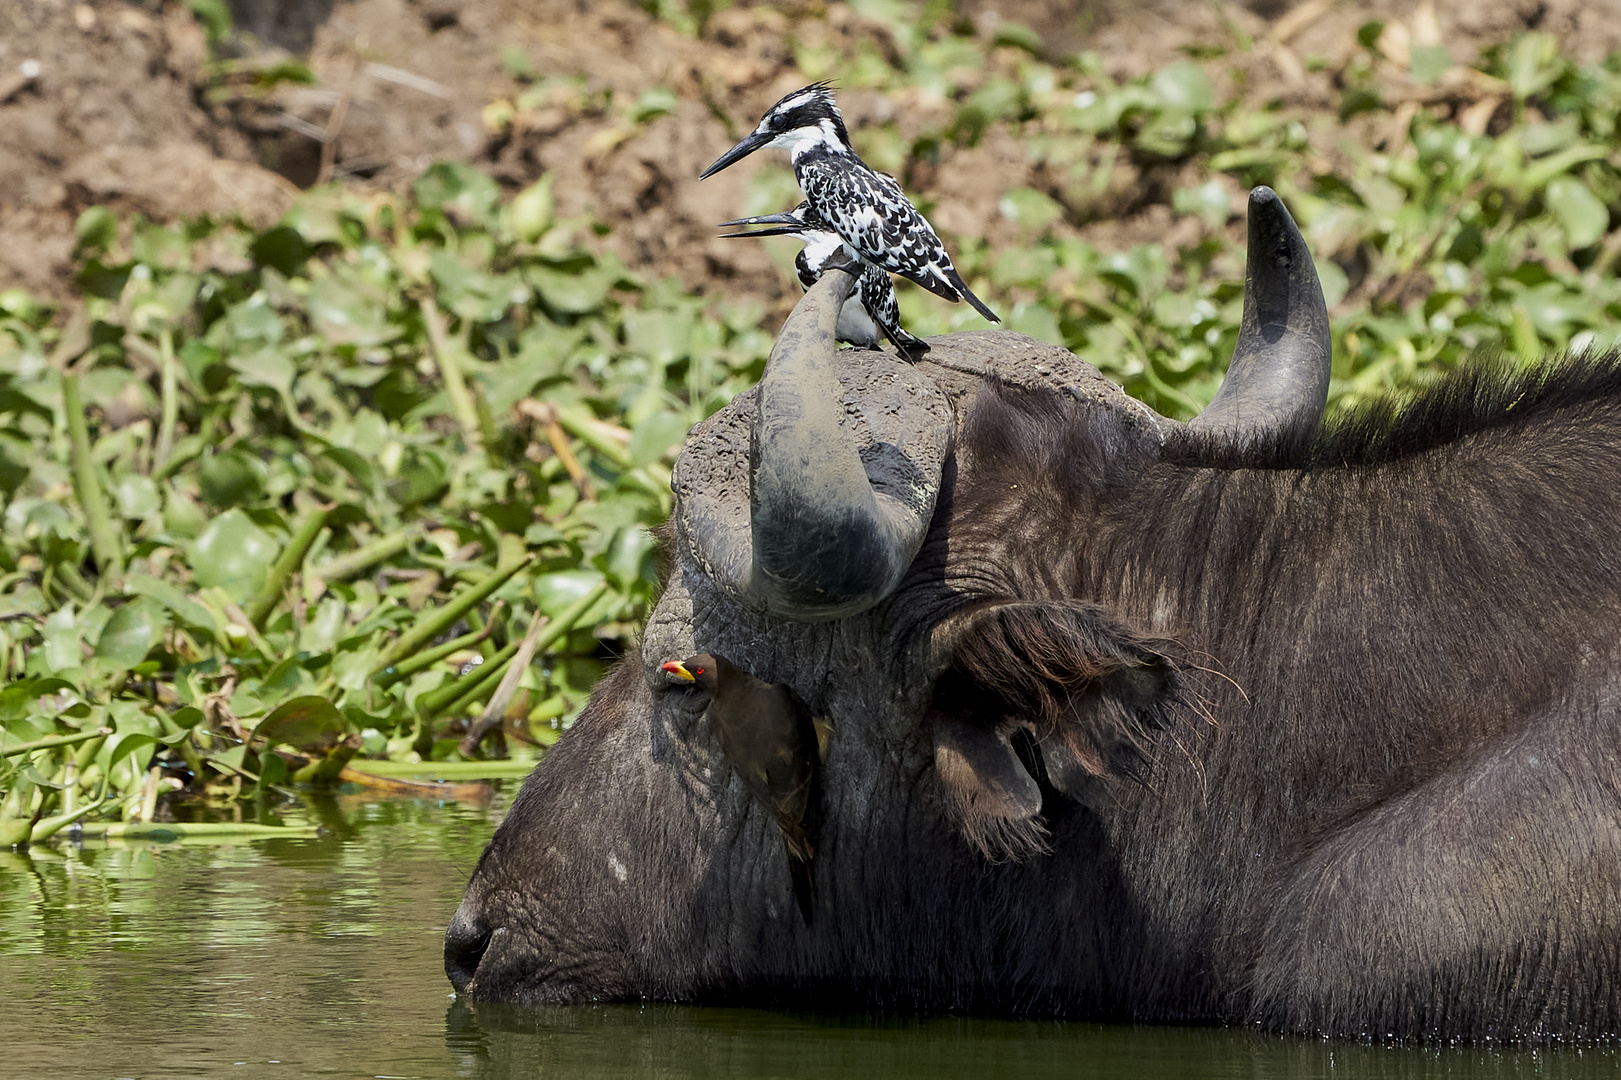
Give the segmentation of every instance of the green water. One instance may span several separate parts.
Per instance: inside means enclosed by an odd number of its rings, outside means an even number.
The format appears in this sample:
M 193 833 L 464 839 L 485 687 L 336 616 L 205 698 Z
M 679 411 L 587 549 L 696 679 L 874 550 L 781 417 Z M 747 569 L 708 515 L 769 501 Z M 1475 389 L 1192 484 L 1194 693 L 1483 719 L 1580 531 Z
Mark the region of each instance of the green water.
M 1621 1076 L 1621 1055 L 1611 1051 L 1517 1052 L 1393 1049 L 1264 1037 L 1245 1032 L 940 1018 L 831 1017 L 652 1005 L 540 1010 L 464 1006 L 453 1001 L 440 969 L 440 935 L 501 809 L 408 801 L 374 802 L 343 798 L 288 811 L 287 820 L 319 820 L 328 830 L 321 838 L 216 844 L 91 843 L 0 855 L 0 1077 L 686 1077 L 1109 1078 L 1545 1078 Z

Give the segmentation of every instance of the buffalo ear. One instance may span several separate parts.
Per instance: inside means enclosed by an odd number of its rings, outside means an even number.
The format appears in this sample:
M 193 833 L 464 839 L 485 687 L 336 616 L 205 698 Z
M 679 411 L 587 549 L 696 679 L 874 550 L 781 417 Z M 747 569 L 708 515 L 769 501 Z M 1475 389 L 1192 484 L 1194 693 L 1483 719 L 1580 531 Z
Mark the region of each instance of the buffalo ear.
M 1017 860 L 1048 851 L 1046 831 L 1039 818 L 1043 799 L 1038 783 L 1020 759 L 1011 742 L 1009 732 L 938 711 L 932 717 L 935 768 L 949 816 L 960 834 L 990 861 Z
M 933 638 L 940 674 L 934 689 L 935 706 L 986 732 L 1021 726 L 1030 731 L 1046 782 L 1061 795 L 1085 803 L 1096 790 L 1095 777 L 1141 777 L 1153 734 L 1168 725 L 1184 695 L 1173 643 L 1129 630 L 1098 606 L 1071 601 L 991 601 L 955 614 L 938 627 Z
M 1074 745 L 1058 732 L 1049 732 L 1037 745 L 1049 783 L 1057 791 L 1073 801 L 1085 802 L 1096 778 L 1108 771 L 1101 758 L 1088 747 Z

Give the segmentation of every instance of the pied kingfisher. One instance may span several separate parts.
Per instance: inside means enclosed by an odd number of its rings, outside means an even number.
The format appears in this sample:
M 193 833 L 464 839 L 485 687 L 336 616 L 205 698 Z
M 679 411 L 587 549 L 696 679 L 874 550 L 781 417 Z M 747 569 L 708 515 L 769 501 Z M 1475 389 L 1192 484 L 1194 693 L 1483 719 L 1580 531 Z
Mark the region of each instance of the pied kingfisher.
M 788 148 L 800 187 L 812 210 L 840 236 L 855 258 L 907 278 L 950 302 L 966 299 L 987 319 L 999 323 L 998 317 L 968 289 L 932 227 L 910 203 L 895 180 L 870 168 L 854 151 L 828 83 L 823 82 L 791 92 L 769 109 L 753 133 L 732 147 L 699 176 L 705 179 L 764 146 Z
M 854 346 L 877 349 L 880 333 L 889 338 L 904 357 L 911 359 L 929 350 L 928 344 L 901 328 L 895 294 L 887 272 L 861 260 L 851 260 L 859 271 L 855 289 L 840 309 L 835 337 Z M 810 208 L 809 202 L 802 202 L 791 212 L 746 218 L 721 223 L 721 227 L 766 226 L 770 227 L 727 234 L 725 238 L 789 235 L 806 244 L 795 260 L 796 275 L 804 288 L 810 289 L 837 256 L 849 254 L 840 236 Z

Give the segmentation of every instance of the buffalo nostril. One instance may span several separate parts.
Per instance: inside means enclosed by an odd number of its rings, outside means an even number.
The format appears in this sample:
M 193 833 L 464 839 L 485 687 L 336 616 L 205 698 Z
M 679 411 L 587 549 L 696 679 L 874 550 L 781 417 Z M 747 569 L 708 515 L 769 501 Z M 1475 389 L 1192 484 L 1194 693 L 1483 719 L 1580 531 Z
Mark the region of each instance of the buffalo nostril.
M 443 956 L 445 973 L 458 994 L 464 992 L 474 976 L 495 932 L 495 928 L 482 928 L 458 911 L 446 931 Z

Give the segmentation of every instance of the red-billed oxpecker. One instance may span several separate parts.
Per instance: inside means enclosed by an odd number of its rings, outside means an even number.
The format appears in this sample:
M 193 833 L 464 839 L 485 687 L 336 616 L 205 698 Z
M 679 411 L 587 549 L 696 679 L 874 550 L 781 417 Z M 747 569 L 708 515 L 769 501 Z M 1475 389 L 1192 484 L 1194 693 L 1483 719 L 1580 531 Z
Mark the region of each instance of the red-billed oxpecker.
M 721 657 L 701 653 L 680 662 L 664 662 L 662 670 L 693 684 L 711 699 L 705 715 L 723 754 L 750 794 L 768 810 L 783 836 L 795 898 L 806 926 L 811 923 L 814 897 L 813 861 L 819 832 L 819 781 L 828 728 L 814 721 L 809 710 L 788 685 L 764 682 Z

